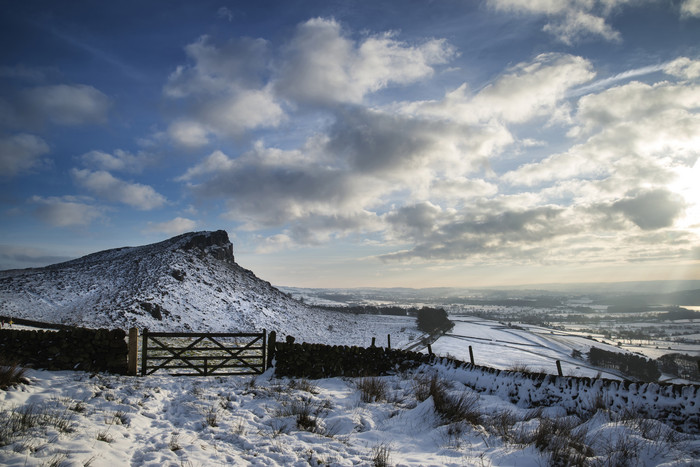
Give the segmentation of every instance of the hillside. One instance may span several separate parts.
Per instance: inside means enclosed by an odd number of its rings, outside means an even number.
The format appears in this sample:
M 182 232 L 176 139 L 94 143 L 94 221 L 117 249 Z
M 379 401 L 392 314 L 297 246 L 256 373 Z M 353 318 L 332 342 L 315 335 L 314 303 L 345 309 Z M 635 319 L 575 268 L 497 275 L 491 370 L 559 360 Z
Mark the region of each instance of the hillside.
M 74 260 L 41 268 L 0 271 L 0 315 L 92 327 L 147 328 L 154 331 L 246 331 L 266 328 L 312 341 L 326 341 L 329 325 L 341 330 L 353 327 L 354 319 L 345 315 L 314 310 L 291 298 L 235 262 L 232 245 L 225 231 L 187 233 L 152 245 L 118 248 L 99 252 Z

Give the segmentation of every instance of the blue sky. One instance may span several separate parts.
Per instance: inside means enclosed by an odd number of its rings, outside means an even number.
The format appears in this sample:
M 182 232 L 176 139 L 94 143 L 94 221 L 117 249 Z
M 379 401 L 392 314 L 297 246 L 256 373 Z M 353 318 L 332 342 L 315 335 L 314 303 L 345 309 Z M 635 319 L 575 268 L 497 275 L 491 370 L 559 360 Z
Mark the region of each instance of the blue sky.
M 4 2 L 0 25 L 0 269 L 42 266 L 108 248 L 151 243 L 193 230 L 228 230 L 238 263 L 277 285 L 320 287 L 391 286 L 476 286 L 624 280 L 700 279 L 700 0 L 565 0 L 303 1 L 287 2 L 249 1 L 149 2 Z

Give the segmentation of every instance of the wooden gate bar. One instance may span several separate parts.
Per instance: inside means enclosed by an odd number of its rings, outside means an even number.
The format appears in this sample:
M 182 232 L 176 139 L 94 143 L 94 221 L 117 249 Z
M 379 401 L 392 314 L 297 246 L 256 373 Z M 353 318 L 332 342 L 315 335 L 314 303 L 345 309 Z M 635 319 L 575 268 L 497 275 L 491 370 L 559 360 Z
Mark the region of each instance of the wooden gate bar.
M 229 375 L 262 374 L 266 369 L 266 347 L 267 333 L 265 329 L 260 333 L 190 333 L 150 332 L 144 328 L 143 334 L 141 376 L 152 374 L 161 369 L 168 370 L 193 370 L 188 373 L 170 373 L 171 375 L 186 376 Z M 188 343 L 172 342 L 172 339 L 188 339 Z M 232 345 L 221 341 L 221 339 L 236 339 Z M 249 339 L 241 344 L 238 339 Z

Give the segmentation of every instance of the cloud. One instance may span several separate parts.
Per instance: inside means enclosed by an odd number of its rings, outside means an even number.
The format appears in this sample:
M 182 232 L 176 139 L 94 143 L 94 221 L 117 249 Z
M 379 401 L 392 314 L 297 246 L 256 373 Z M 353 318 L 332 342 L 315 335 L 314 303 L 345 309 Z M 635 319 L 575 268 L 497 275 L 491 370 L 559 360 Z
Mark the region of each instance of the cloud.
M 634 0 L 534 0 L 530 1 L 512 0 L 487 0 L 487 4 L 496 10 L 517 13 L 544 16 L 548 21 L 543 28 L 543 31 L 552 34 L 560 41 L 566 44 L 571 45 L 588 37 L 598 37 L 608 41 L 621 41 L 621 34 L 612 28 L 607 22 L 608 17 L 617 9 L 626 4 L 634 5 L 641 2 Z
M 150 233 L 160 233 L 170 235 L 176 235 L 194 230 L 197 226 L 197 222 L 187 218 L 177 217 L 172 220 L 158 223 L 148 222 L 145 232 Z
M 463 175 L 480 169 L 488 158 L 513 141 L 510 135 L 501 125 L 471 126 L 449 121 L 401 115 L 354 107 L 337 114 L 337 119 L 328 132 L 328 140 L 324 146 L 326 153 L 331 154 L 354 172 L 384 176 L 394 180 L 409 181 L 421 177 L 426 184 L 432 178 L 441 174 Z
M 359 42 L 353 41 L 334 19 L 314 18 L 299 25 L 293 38 L 284 51 L 284 57 L 275 86 L 280 94 L 297 102 L 325 105 L 339 103 L 361 103 L 366 95 L 395 84 L 408 84 L 432 76 L 434 72 L 433 66 L 446 63 L 456 52 L 444 39 L 432 39 L 418 45 L 412 45 L 396 40 L 393 32 L 368 37 Z
M 675 219 L 682 214 L 684 206 L 684 202 L 682 198 L 664 189 L 657 189 L 636 194 L 611 204 L 610 209 L 614 212 L 619 212 L 640 228 L 644 230 L 654 230 L 672 226 Z
M 203 125 L 197 121 L 187 120 L 177 120 L 170 125 L 167 132 L 174 142 L 180 145 L 188 147 L 199 147 L 207 145 L 209 143 L 209 139 L 208 135 L 210 131 Z
M 510 256 L 511 260 L 517 262 L 518 258 L 531 256 L 534 250 L 541 248 L 544 242 L 567 233 L 570 229 L 563 221 L 563 209 L 547 206 L 521 210 L 510 210 L 496 202 L 488 202 L 480 207 L 447 212 L 427 204 L 404 207 L 386 216 L 394 232 L 400 240 L 414 244 L 413 248 L 379 256 L 383 261 L 408 261 L 412 260 L 449 261 L 470 258 L 476 258 L 484 254 L 497 256 L 503 254 Z
M 95 169 L 107 171 L 118 171 L 136 173 L 142 172 L 145 167 L 153 163 L 154 155 L 145 152 L 141 152 L 134 154 L 118 149 L 112 154 L 96 150 L 91 151 L 80 156 L 81 161 L 87 166 Z
M 186 100 L 189 110 L 170 125 L 168 133 L 175 143 L 188 147 L 199 147 L 208 144 L 211 133 L 220 137 L 236 137 L 251 129 L 277 126 L 284 119 L 284 111 L 264 79 L 268 69 L 269 55 L 267 42 L 261 39 L 240 38 L 231 40 L 221 45 L 213 44 L 209 36 L 203 36 L 185 47 L 186 54 L 191 63 L 177 68 L 169 77 L 163 91 L 166 97 L 176 100 Z
M 680 57 L 664 65 L 664 71 L 669 74 L 689 80 L 700 78 L 700 60 L 692 60 L 686 57 Z M 700 0 L 699 0 L 697 5 L 700 5 Z
M 59 125 L 78 125 L 100 123 L 107 121 L 107 113 L 112 101 L 107 96 L 92 86 L 84 85 L 69 85 L 62 84 L 31 88 L 23 92 L 22 103 L 26 106 L 32 120 L 45 119 Z
M 116 178 L 104 170 L 92 171 L 88 169 L 72 169 L 71 174 L 78 185 L 86 189 L 97 196 L 113 202 L 117 202 L 126 204 L 141 210 L 151 210 L 163 206 L 166 202 L 166 198 L 155 191 L 152 187 L 136 183 L 130 183 Z
M 41 157 L 50 151 L 48 144 L 41 138 L 30 134 L 22 133 L 11 136 L 0 138 L 0 176 L 7 177 L 12 177 L 20 173 L 31 169 L 41 164 Z
M 474 95 L 470 93 L 466 84 L 446 94 L 443 100 L 408 103 L 402 108 L 406 112 L 451 119 L 467 123 L 488 122 L 493 119 L 508 123 L 523 123 L 537 117 L 551 116 L 566 97 L 569 90 L 589 81 L 595 76 L 591 63 L 583 58 L 566 54 L 548 53 L 539 55 L 530 61 L 517 64 Z
M 694 17 L 700 17 L 700 0 L 683 0 L 680 6 L 681 17 L 685 18 Z
M 598 180 L 598 187 L 603 195 L 616 196 L 636 187 L 646 184 L 656 185 L 668 183 L 676 167 L 692 167 L 699 155 L 697 151 L 700 144 L 700 115 L 695 110 L 700 104 L 700 87 L 663 81 L 655 84 L 647 84 L 634 81 L 599 93 L 586 95 L 579 100 L 573 126 L 568 136 L 589 138 L 578 144 L 573 144 L 566 152 L 552 154 L 539 161 L 524 164 L 504 174 L 502 179 L 511 185 L 530 186 L 570 179 Z
M 38 205 L 34 211 L 34 215 L 43 222 L 55 227 L 85 226 L 90 224 L 94 221 L 103 217 L 103 213 L 101 209 L 91 204 L 88 204 L 84 198 L 79 198 L 71 196 L 55 197 L 45 197 L 35 196 L 30 199 L 30 203 Z
M 190 185 L 195 194 L 202 197 L 229 199 L 227 217 L 257 227 L 281 226 L 289 222 L 305 219 L 312 215 L 318 216 L 331 215 L 340 217 L 355 212 L 363 206 L 374 191 L 369 187 L 363 194 L 358 181 L 338 168 L 316 164 L 317 160 L 299 151 L 285 151 L 265 147 L 259 142 L 254 149 L 236 159 L 232 159 L 220 151 L 214 152 L 199 164 L 189 169 L 179 180 L 184 181 L 194 181 L 201 178 L 200 183 Z

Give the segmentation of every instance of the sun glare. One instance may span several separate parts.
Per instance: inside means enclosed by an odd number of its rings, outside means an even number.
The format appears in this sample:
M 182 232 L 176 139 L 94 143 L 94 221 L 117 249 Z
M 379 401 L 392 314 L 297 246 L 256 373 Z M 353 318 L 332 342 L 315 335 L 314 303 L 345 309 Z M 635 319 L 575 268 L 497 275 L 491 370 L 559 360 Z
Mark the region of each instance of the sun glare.
M 677 179 L 667 187 L 684 198 L 686 205 L 685 215 L 683 219 L 678 221 L 684 226 L 700 233 L 700 158 L 693 167 L 677 169 Z

